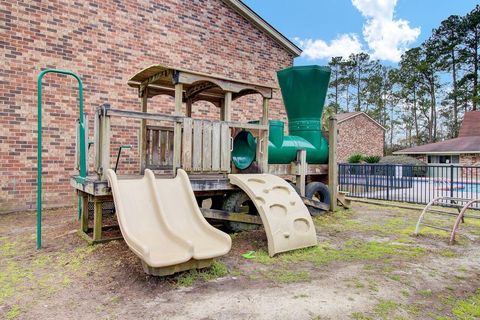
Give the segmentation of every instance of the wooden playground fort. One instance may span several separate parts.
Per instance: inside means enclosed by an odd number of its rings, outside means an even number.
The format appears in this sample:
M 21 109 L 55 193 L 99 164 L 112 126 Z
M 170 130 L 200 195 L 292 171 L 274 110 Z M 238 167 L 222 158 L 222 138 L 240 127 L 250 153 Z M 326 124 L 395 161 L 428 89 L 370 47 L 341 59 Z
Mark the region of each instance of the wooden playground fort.
M 94 139 L 93 143 L 94 157 L 94 172 L 89 172 L 84 182 L 78 182 L 78 176 L 70 177 L 71 184 L 77 191 L 82 202 L 81 225 L 80 231 L 89 241 L 96 242 L 106 240 L 102 235 L 102 207 L 112 202 L 112 197 L 106 176 L 106 171 L 111 165 L 110 159 L 111 149 L 110 140 L 112 133 L 110 125 L 112 117 L 119 117 L 141 119 L 140 136 L 139 140 L 140 162 L 139 175 L 143 175 L 145 169 L 155 170 L 157 177 L 174 177 L 177 169 L 181 168 L 188 173 L 193 190 L 198 199 L 212 198 L 214 204 L 239 188 L 230 183 L 227 174 L 232 173 L 268 173 L 280 176 L 295 183 L 303 196 L 308 182 L 324 180 L 329 172 L 329 164 L 307 164 L 305 160 L 305 152 L 299 151 L 297 160 L 288 164 L 268 164 L 268 106 L 274 88 L 185 70 L 155 65 L 141 71 L 128 81 L 128 85 L 137 89 L 141 102 L 142 112 L 113 109 L 108 103 L 100 106 L 94 115 Z M 261 120 L 257 123 L 244 123 L 231 121 L 232 101 L 240 97 L 252 94 L 260 94 L 263 100 Z M 230 159 L 235 136 L 244 130 L 248 131 L 257 139 L 255 161 L 247 170 L 238 170 Z M 206 218 L 244 223 L 262 224 L 258 216 L 221 210 L 221 206 L 214 209 L 201 209 Z M 193 103 L 202 100 L 209 101 L 219 108 L 221 120 L 215 121 L 196 119 L 191 117 Z M 175 102 L 175 115 L 148 113 L 148 99 L 162 94 L 173 97 Z M 304 197 L 303 200 L 307 205 L 324 210 L 331 209 L 323 203 Z M 94 222 L 92 228 L 88 226 L 90 208 L 89 203 L 93 203 Z M 329 161 L 335 161 L 334 147 L 330 147 Z M 330 134 L 330 146 L 335 146 L 335 134 Z M 335 179 L 330 179 L 330 190 L 335 190 Z M 335 193 L 332 191 L 330 205 L 335 204 Z M 88 128 L 88 117 L 85 117 L 85 127 Z M 150 122 L 159 122 L 163 125 L 151 125 Z M 182 111 L 184 102 L 186 106 L 186 114 Z M 116 155 L 121 155 L 121 146 Z M 331 126 L 335 128 L 335 119 Z
M 309 214 L 336 209 L 338 195 L 341 203 L 345 203 L 344 195 L 337 193 L 337 171 L 335 151 L 337 131 L 335 118 L 330 119 L 329 142 L 321 135 L 321 119 L 330 73 L 329 68 L 314 66 L 289 68 L 278 72 L 289 121 L 290 137 L 284 134 L 283 122 L 269 120 L 269 101 L 275 88 L 161 65 L 153 65 L 139 72 L 128 81 L 128 85 L 137 89 L 141 104 L 141 111 L 118 110 L 105 103 L 97 108 L 93 118 L 94 127 L 93 140 L 89 140 L 89 117 L 83 114 L 83 102 L 80 98 L 80 117 L 78 123 L 76 151 L 79 174 L 70 178 L 71 185 L 77 192 L 79 204 L 80 235 L 92 244 L 119 238 L 108 231 L 119 227 L 114 223 L 104 223 L 106 212 L 116 213 L 123 236 L 131 248 L 142 260 L 147 273 L 162 275 L 195 267 L 205 267 L 210 260 L 190 255 L 188 262 L 168 264 L 169 268 L 163 270 L 163 262 L 151 262 L 148 257 L 148 251 L 138 239 L 145 233 L 140 228 L 125 225 L 132 215 L 125 206 L 114 208 L 122 203 L 121 194 L 139 205 L 156 203 L 156 209 L 161 211 L 167 206 L 160 202 L 169 202 L 166 185 L 183 177 L 190 183 L 180 189 L 185 193 L 184 202 L 189 202 L 189 191 L 184 189 L 191 189 L 195 205 L 190 204 L 183 210 L 192 212 L 193 216 L 178 217 L 183 221 L 198 220 L 195 213 L 209 220 L 222 223 L 236 231 L 263 224 L 267 235 L 269 255 L 316 244 L 315 228 Z M 117 178 L 116 173 L 122 150 L 132 146 L 122 145 L 117 150 L 111 150 L 112 118 L 141 119 L 139 142 L 140 165 L 137 174 Z M 244 123 L 231 120 L 232 102 L 240 97 L 253 94 L 262 96 L 262 113 L 259 120 Z M 75 76 L 81 88 L 81 78 L 67 71 L 44 70 L 39 77 L 39 203 L 37 247 L 41 247 L 41 79 L 46 72 L 57 72 Z M 192 105 L 197 101 L 209 101 L 220 109 L 220 120 L 192 119 Z M 151 113 L 148 108 L 149 98 L 165 94 L 174 98 L 174 115 Z M 154 212 L 151 216 L 161 216 L 167 234 L 178 222 L 174 216 Z M 93 172 L 87 172 L 88 151 L 94 153 Z M 110 167 L 112 151 L 117 154 L 114 168 Z M 209 199 L 210 208 L 202 207 L 202 202 Z M 174 230 L 179 241 L 184 231 Z M 328 180 L 328 188 L 322 183 Z M 151 193 L 153 198 L 144 198 Z M 209 230 L 204 234 L 213 235 Z

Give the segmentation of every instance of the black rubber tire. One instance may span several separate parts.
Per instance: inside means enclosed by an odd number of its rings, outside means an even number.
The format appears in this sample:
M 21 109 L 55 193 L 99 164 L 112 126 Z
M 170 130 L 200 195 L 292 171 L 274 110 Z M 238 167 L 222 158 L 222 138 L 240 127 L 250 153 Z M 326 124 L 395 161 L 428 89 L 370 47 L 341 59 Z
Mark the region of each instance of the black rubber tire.
M 289 182 L 290 185 L 294 188 L 298 195 L 300 195 L 300 188 L 296 186 L 296 184 L 292 182 Z
M 305 197 L 315 200 L 319 201 L 327 205 L 330 205 L 330 193 L 328 187 L 324 184 L 320 182 L 311 182 L 306 185 L 305 190 Z M 323 211 L 312 207 L 308 207 L 309 211 L 312 216 L 322 215 Z
M 245 192 L 238 190 L 240 191 L 235 191 L 227 195 L 224 200 L 222 207 L 223 210 L 231 212 L 241 212 L 243 206 L 248 206 L 248 214 L 255 215 L 259 215 L 253 203 Z M 260 227 L 257 225 L 238 222 L 226 222 L 226 227 L 231 231 L 236 232 L 254 230 L 258 229 Z

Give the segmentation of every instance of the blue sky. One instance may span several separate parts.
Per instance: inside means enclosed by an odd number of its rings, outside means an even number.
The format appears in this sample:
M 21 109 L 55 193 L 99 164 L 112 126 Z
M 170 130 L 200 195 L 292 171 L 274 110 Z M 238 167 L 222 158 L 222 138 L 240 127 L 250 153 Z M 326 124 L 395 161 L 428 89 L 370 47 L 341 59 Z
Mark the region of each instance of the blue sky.
M 304 49 L 304 55 L 296 59 L 295 64 L 326 64 L 332 55 L 347 55 L 352 52 L 365 51 L 386 64 L 396 64 L 404 50 L 418 45 L 431 34 L 431 30 L 439 25 L 441 21 L 453 14 L 464 15 L 472 10 L 478 1 L 466 0 L 294 0 L 244 0 L 244 2 L 286 36 Z

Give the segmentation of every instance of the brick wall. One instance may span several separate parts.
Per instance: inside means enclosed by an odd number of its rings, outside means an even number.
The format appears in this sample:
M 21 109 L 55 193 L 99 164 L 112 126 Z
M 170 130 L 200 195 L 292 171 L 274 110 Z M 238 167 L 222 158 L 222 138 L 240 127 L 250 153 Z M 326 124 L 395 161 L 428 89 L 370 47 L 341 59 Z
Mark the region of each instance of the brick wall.
M 384 130 L 376 124 L 364 114 L 361 114 L 345 120 L 338 124 L 338 143 L 337 154 L 338 162 L 347 162 L 347 160 L 350 155 L 359 153 L 365 155 L 375 155 L 384 156 Z
M 115 108 L 141 111 L 135 90 L 126 85 L 127 79 L 141 69 L 152 64 L 164 64 L 233 78 L 276 86 L 276 71 L 292 65 L 293 57 L 269 37 L 219 0 L 74 1 L 11 1 L 0 0 L 0 50 L 2 58 L 0 69 L 0 212 L 30 209 L 35 208 L 37 123 L 36 92 L 36 76 L 42 68 L 68 69 L 80 75 L 84 82 L 85 110 L 91 114 L 100 103 L 108 102 Z M 73 204 L 74 192 L 69 186 L 69 176 L 75 173 L 74 162 L 75 120 L 78 116 L 76 83 L 72 79 L 48 74 L 45 78 L 43 127 L 44 139 L 44 197 L 47 206 Z M 137 166 L 137 148 L 138 120 L 113 122 L 114 144 L 129 143 L 135 147 L 128 152 L 120 165 L 128 171 Z M 259 119 L 261 110 L 260 99 L 244 97 L 233 103 L 233 120 Z M 277 90 L 271 103 L 271 118 L 285 119 L 280 94 Z M 195 104 L 193 114 L 205 117 L 218 117 L 218 111 L 210 104 Z M 168 113 L 173 112 L 173 103 L 166 97 L 155 99 L 152 110 Z

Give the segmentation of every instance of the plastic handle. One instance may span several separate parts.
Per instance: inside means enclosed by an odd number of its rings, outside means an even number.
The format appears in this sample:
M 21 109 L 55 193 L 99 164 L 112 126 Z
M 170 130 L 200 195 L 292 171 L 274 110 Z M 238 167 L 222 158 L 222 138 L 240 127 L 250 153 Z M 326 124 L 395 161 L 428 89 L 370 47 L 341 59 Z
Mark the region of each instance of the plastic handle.
M 230 152 L 234 151 L 233 150 L 234 144 L 234 138 L 232 137 L 230 137 Z
M 263 138 L 259 140 L 259 150 L 260 154 L 263 154 L 263 143 L 264 139 Z

